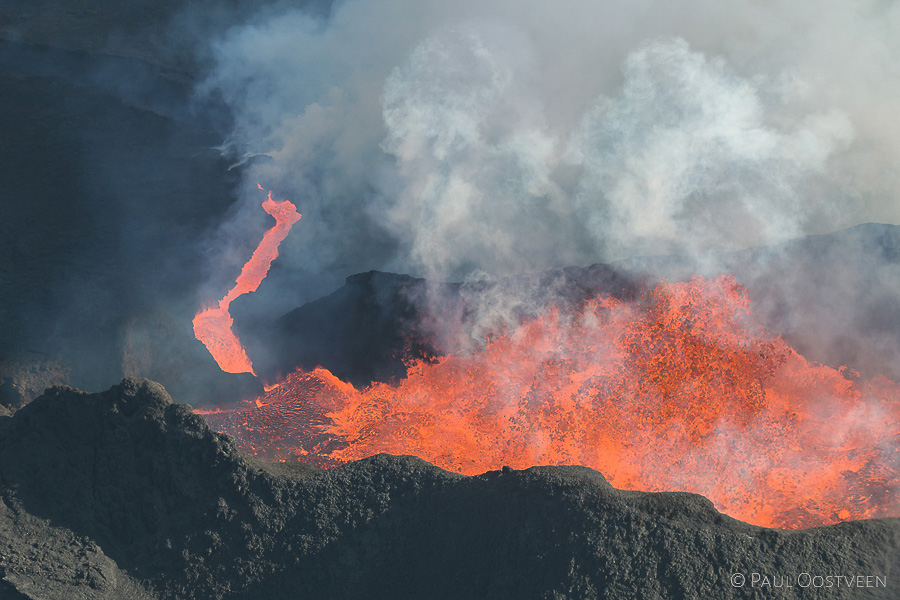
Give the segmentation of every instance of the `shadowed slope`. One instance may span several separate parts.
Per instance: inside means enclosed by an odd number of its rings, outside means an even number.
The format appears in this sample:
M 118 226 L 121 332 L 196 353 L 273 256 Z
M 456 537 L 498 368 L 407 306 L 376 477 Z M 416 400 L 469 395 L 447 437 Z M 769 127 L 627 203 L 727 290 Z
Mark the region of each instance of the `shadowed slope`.
M 8 418 L 0 416 L 0 492 L 4 501 L 0 521 L 8 531 L 27 518 L 31 537 L 44 549 L 56 549 L 55 586 L 59 593 L 34 593 L 40 558 L 29 552 L 23 537 L 7 537 L 0 564 L 5 583 L 29 597 L 114 597 L 118 586 L 122 598 L 146 597 L 136 580 L 158 598 L 286 598 L 290 597 L 403 598 L 493 597 L 498 598 L 613 598 L 744 597 L 729 581 L 734 572 L 797 576 L 802 573 L 883 576 L 889 587 L 866 590 L 804 590 L 804 597 L 890 597 L 897 592 L 900 519 L 872 520 L 797 532 L 786 532 L 753 527 L 721 515 L 701 496 L 678 493 L 649 494 L 614 490 L 598 472 L 578 467 L 537 467 L 523 471 L 501 470 L 470 478 L 453 474 L 411 457 L 377 456 L 327 471 L 291 465 L 255 463 L 239 452 L 229 438 L 212 432 L 188 406 L 173 403 L 161 386 L 147 380 L 127 379 L 104 393 L 88 394 L 69 388 L 55 388 Z M 71 567 L 76 558 L 105 576 Z M 70 553 L 74 543 L 90 550 Z

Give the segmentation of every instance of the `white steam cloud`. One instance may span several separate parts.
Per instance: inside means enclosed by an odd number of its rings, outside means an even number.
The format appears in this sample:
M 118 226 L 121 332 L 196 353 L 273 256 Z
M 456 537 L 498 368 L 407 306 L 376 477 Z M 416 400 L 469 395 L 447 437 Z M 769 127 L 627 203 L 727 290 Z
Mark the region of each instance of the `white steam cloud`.
M 338 3 L 327 20 L 308 17 L 298 10 L 269 11 L 220 39 L 213 48 L 216 65 L 200 91 L 221 96 L 236 114 L 236 128 L 225 147 L 247 168 L 247 204 L 255 204 L 257 180 L 295 202 L 305 217 L 283 251 L 282 266 L 328 285 L 350 273 L 379 267 L 441 279 L 457 279 L 611 260 L 634 254 L 673 252 L 695 255 L 781 241 L 798 235 L 836 230 L 867 221 L 900 223 L 900 122 L 895 113 L 900 87 L 900 3 L 873 0 L 709 2 L 705 0 L 616 2 L 402 2 L 358 0 Z

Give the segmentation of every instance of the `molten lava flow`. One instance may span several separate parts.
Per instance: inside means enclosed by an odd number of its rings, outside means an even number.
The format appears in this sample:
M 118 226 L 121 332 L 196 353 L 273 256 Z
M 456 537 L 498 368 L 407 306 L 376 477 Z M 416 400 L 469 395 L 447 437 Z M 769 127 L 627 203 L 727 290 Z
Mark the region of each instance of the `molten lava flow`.
M 268 230 L 237 278 L 236 284 L 216 306 L 205 308 L 195 315 L 193 323 L 195 337 L 204 344 L 223 371 L 230 373 L 254 373 L 252 364 L 239 340 L 232 330 L 233 320 L 229 312 L 230 303 L 240 295 L 256 291 L 268 272 L 272 262 L 278 255 L 278 247 L 288 234 L 293 224 L 301 218 L 294 204 L 288 201 L 273 201 L 270 192 L 261 207 L 276 220 L 275 225 Z
M 746 292 L 730 276 L 711 280 L 697 278 L 685 283 L 661 283 L 632 303 L 597 297 L 573 315 L 553 309 L 506 334 L 494 337 L 479 351 L 412 363 L 404 380 L 358 390 L 323 369 L 295 373 L 246 406 L 207 416 L 213 427 L 235 436 L 247 451 L 274 459 L 298 459 L 328 466 L 378 453 L 413 454 L 444 468 L 473 475 L 507 464 L 518 469 L 540 464 L 581 464 L 600 470 L 615 487 L 649 491 L 682 490 L 703 494 L 728 515 L 759 525 L 796 528 L 870 517 L 900 515 L 897 492 L 900 469 L 900 385 L 882 378 L 863 382 L 846 371 L 810 363 L 777 337 L 771 337 L 754 325 Z

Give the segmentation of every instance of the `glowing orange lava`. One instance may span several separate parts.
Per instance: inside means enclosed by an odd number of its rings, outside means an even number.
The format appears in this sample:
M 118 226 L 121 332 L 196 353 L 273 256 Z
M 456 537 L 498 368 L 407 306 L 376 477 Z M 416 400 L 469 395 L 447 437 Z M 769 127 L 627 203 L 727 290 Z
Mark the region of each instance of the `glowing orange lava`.
M 479 351 L 412 363 L 405 380 L 358 390 L 323 369 L 294 373 L 247 405 L 206 415 L 212 427 L 234 436 L 246 451 L 272 459 L 297 459 L 328 466 L 382 452 L 416 455 L 445 469 L 474 475 L 505 465 L 520 468 L 543 464 L 579 464 L 598 469 L 615 487 L 649 491 L 681 490 L 704 494 L 725 514 L 762 526 L 799 528 L 869 517 L 900 516 L 897 491 L 900 484 L 900 386 L 883 378 L 863 382 L 849 369 L 838 370 L 806 361 L 780 338 L 768 335 L 754 324 L 747 293 L 730 275 L 711 280 L 696 278 L 687 283 L 662 283 L 632 302 L 597 297 L 573 315 L 554 309 L 485 344 Z
M 230 373 L 254 373 L 251 362 L 239 340 L 232 330 L 233 320 L 229 312 L 230 303 L 240 295 L 256 291 L 270 269 L 271 264 L 278 255 L 278 247 L 288 234 L 293 224 L 301 218 L 294 204 L 288 201 L 274 201 L 269 190 L 267 199 L 262 203 L 262 208 L 277 221 L 275 225 L 265 232 L 262 240 L 244 266 L 233 287 L 215 306 L 205 308 L 196 314 L 193 320 L 194 336 L 204 344 L 223 371 Z

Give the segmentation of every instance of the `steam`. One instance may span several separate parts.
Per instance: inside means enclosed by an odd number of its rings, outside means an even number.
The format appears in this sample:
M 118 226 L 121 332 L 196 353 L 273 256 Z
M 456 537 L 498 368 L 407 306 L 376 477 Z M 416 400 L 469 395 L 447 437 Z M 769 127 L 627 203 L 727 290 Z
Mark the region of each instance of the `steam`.
M 328 19 L 310 17 L 298 10 L 269 11 L 226 35 L 214 45 L 215 67 L 200 92 L 219 96 L 235 111 L 236 125 L 225 148 L 245 168 L 248 190 L 262 179 L 310 217 L 286 251 L 285 267 L 301 278 L 382 268 L 442 279 L 464 279 L 611 260 L 637 254 L 674 253 L 694 255 L 780 242 L 803 234 L 825 232 L 868 221 L 900 222 L 899 181 L 892 168 L 900 158 L 900 126 L 891 111 L 900 88 L 897 78 L 900 8 L 895 3 L 836 1 L 823 6 L 809 2 L 732 3 L 727 7 L 698 0 L 686 2 L 568 3 L 564 10 L 536 2 L 401 3 L 358 1 L 337 5 Z
M 576 162 L 586 170 L 576 198 L 583 215 L 598 238 L 610 240 L 617 254 L 640 252 L 642 245 L 662 245 L 653 249 L 670 253 L 691 254 L 780 241 L 803 234 L 807 220 L 816 210 L 816 198 L 804 198 L 805 182 L 823 174 L 829 158 L 852 140 L 853 128 L 844 112 L 815 113 L 780 127 L 766 123 L 776 120 L 763 104 L 760 91 L 747 80 L 736 75 L 721 58 L 712 59 L 691 50 L 683 39 L 648 44 L 630 55 L 626 61 L 624 85 L 618 97 L 600 100 L 585 117 L 575 142 Z

